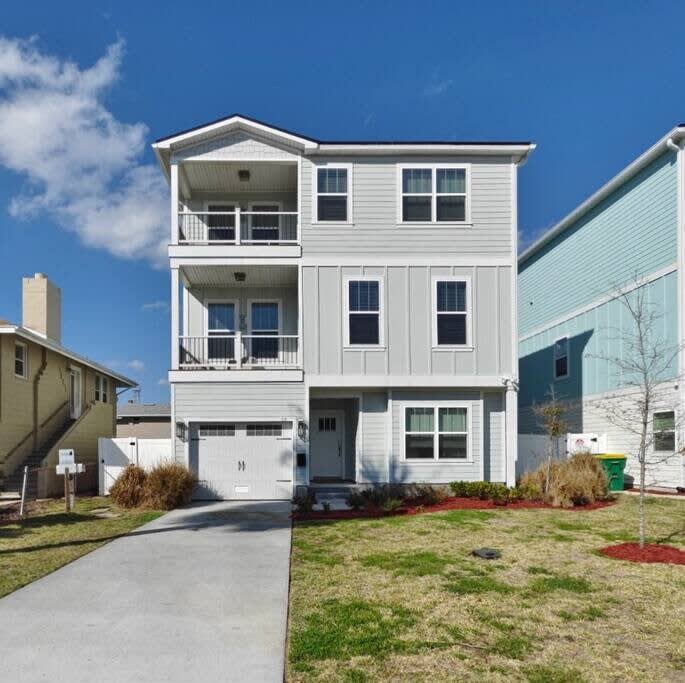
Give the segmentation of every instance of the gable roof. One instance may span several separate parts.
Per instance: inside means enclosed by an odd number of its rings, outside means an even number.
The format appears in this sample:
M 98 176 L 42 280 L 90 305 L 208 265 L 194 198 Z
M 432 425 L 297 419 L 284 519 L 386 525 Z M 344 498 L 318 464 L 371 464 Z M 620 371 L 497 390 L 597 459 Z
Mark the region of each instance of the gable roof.
M 584 215 L 654 160 L 669 149 L 675 149 L 680 141 L 685 140 L 685 124 L 678 124 L 626 167 L 588 198 L 574 209 L 522 252 L 517 260 L 520 266 L 535 254 L 544 246 L 571 226 Z
M 5 320 L 0 320 L 0 334 L 13 334 L 27 341 L 32 342 L 77 362 L 115 380 L 118 386 L 123 386 L 129 388 L 139 386 L 137 382 L 100 364 L 70 350 L 56 342 L 40 335 L 27 328 L 13 324 Z
M 511 155 L 517 158 L 517 163 L 523 163 L 527 157 L 535 148 L 535 144 L 528 141 L 469 141 L 447 140 L 390 140 L 350 141 L 320 140 L 237 113 L 157 139 L 152 146 L 163 170 L 168 177 L 168 165 L 172 150 L 176 147 L 222 136 L 234 130 L 245 130 L 271 138 L 299 149 L 304 154 L 318 154 L 363 153 L 367 154 L 394 153 L 444 153 L 455 152 L 462 153 Z

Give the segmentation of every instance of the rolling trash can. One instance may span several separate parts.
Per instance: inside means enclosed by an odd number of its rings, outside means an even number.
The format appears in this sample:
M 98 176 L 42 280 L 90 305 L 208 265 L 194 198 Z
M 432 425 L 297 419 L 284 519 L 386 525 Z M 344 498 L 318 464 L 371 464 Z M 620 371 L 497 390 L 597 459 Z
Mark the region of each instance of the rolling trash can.
M 604 469 L 607 478 L 608 486 L 608 491 L 613 492 L 622 491 L 624 488 L 624 473 L 626 462 L 626 456 L 622 454 L 598 454 L 594 456 L 600 460 Z

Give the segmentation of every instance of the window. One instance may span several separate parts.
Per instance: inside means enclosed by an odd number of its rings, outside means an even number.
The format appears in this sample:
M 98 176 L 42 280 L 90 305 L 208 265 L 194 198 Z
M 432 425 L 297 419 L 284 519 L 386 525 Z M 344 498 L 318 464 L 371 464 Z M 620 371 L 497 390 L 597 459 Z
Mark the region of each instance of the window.
M 235 424 L 205 424 L 199 427 L 199 437 L 218 436 L 235 436 Z
M 319 428 L 319 432 L 336 432 L 336 417 L 320 417 L 318 423 Z
M 247 436 L 281 436 L 282 432 L 282 425 L 278 424 L 247 424 Z
M 257 360 L 275 359 L 279 358 L 279 302 L 252 302 L 250 308 L 250 316 L 251 334 L 257 336 L 250 339 L 250 356 Z
M 379 345 L 381 341 L 381 321 L 380 311 L 381 287 L 380 280 L 370 279 L 362 280 L 349 280 L 347 286 L 348 319 L 347 324 L 347 340 L 349 345 Z
M 449 279 L 435 280 L 434 301 L 434 346 L 462 346 L 467 345 L 469 336 L 468 303 L 468 279 Z
M 249 239 L 259 241 L 275 241 L 279 240 L 280 224 L 280 218 L 278 214 L 282 207 L 278 204 L 254 204 L 250 206 L 250 211 L 259 214 L 251 216 L 251 235 Z M 267 215 L 271 213 L 275 215 Z
M 208 302 L 206 307 L 207 315 L 207 358 L 210 363 L 223 364 L 235 361 L 235 337 L 236 305 L 232 302 Z
M 349 166 L 328 166 L 317 168 L 315 188 L 317 222 L 349 222 L 349 193 L 348 186 Z
M 468 427 L 469 421 L 468 408 L 461 406 L 433 406 L 429 407 L 405 407 L 405 460 L 466 460 L 469 456 L 469 434 Z
M 209 204 L 206 206 L 208 214 L 215 213 L 218 215 L 208 215 L 207 219 L 208 233 L 208 241 L 235 241 L 235 206 L 232 204 Z
M 27 379 L 28 375 L 27 345 L 21 342 L 15 342 L 15 360 L 14 365 L 15 371 L 15 375 L 20 378 Z
M 467 222 L 467 191 L 468 179 L 466 166 L 442 166 L 432 167 L 421 166 L 409 168 L 400 166 L 401 222 Z
M 554 346 L 554 378 L 559 379 L 567 377 L 569 373 L 568 350 L 568 337 L 564 337 L 555 341 Z
M 100 401 L 104 403 L 108 403 L 108 379 L 100 375 L 95 375 L 95 400 Z
M 654 443 L 654 450 L 664 452 L 673 452 L 676 450 L 675 427 L 675 415 L 674 411 L 655 412 L 653 419 Z

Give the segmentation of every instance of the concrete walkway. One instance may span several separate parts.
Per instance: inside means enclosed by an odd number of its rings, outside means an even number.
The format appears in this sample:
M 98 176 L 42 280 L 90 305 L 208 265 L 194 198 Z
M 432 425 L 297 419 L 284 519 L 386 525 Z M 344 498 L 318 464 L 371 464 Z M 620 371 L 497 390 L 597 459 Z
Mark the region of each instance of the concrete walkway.
M 254 503 L 244 502 L 198 504 L 173 512 L 109 544 L 0 600 L 0 623 L 2 627 L 1 680 L 29 682 L 40 681 L 79 683 L 259 681 L 283 681 L 291 533 L 288 503 Z

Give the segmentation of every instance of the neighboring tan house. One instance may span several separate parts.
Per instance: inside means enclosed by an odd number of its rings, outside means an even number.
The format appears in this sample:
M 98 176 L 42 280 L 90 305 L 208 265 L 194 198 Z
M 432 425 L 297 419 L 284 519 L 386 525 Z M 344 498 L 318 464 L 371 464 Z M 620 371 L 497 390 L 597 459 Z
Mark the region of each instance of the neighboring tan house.
M 650 422 L 652 448 L 647 459 L 647 484 L 668 487 L 685 486 L 685 457 L 681 454 L 685 383 L 682 376 L 685 369 L 685 161 L 685 124 L 671 130 L 522 253 L 519 259 L 519 315 L 520 433 L 528 434 L 542 433 L 532 407 L 548 400 L 551 386 L 557 398 L 569 407 L 568 416 L 570 433 L 596 435 L 607 451 L 628 454 L 627 470 L 629 481 L 637 475 L 639 467 L 635 456 L 639 443 L 637 435 L 610 418 L 613 410 L 625 414 L 632 378 L 626 368 L 623 372 L 603 358 L 624 358 L 624 369 L 634 354 L 621 331 L 635 328 L 622 303 L 615 298 L 617 287 L 637 290 L 639 284 L 648 297 L 648 315 L 656 315 L 655 338 L 668 349 L 663 356 L 672 358 L 671 368 L 665 374 Z
M 129 402 L 117 405 L 117 420 L 116 437 L 157 438 L 171 438 L 171 409 L 169 404 L 142 403 Z
M 117 388 L 135 386 L 135 382 L 61 346 L 61 292 L 42 274 L 38 273 L 32 278 L 23 278 L 23 318 L 21 326 L 0 320 L 0 491 L 20 491 L 24 465 L 45 468 L 29 479 L 30 493 L 41 497 L 60 493 L 62 482 L 55 474 L 59 448 L 74 448 L 77 462 L 86 464 L 86 473 L 79 476 L 79 490 L 97 488 L 97 438 L 114 436 Z
M 201 482 L 198 495 L 215 498 L 291 498 L 295 485 L 356 485 L 486 479 L 514 484 L 517 438 L 517 353 L 516 340 L 517 170 L 535 146 L 527 142 L 325 142 L 236 115 L 158 140 L 152 147 L 170 184 L 171 352 L 170 387 L 176 458 L 192 467 Z

